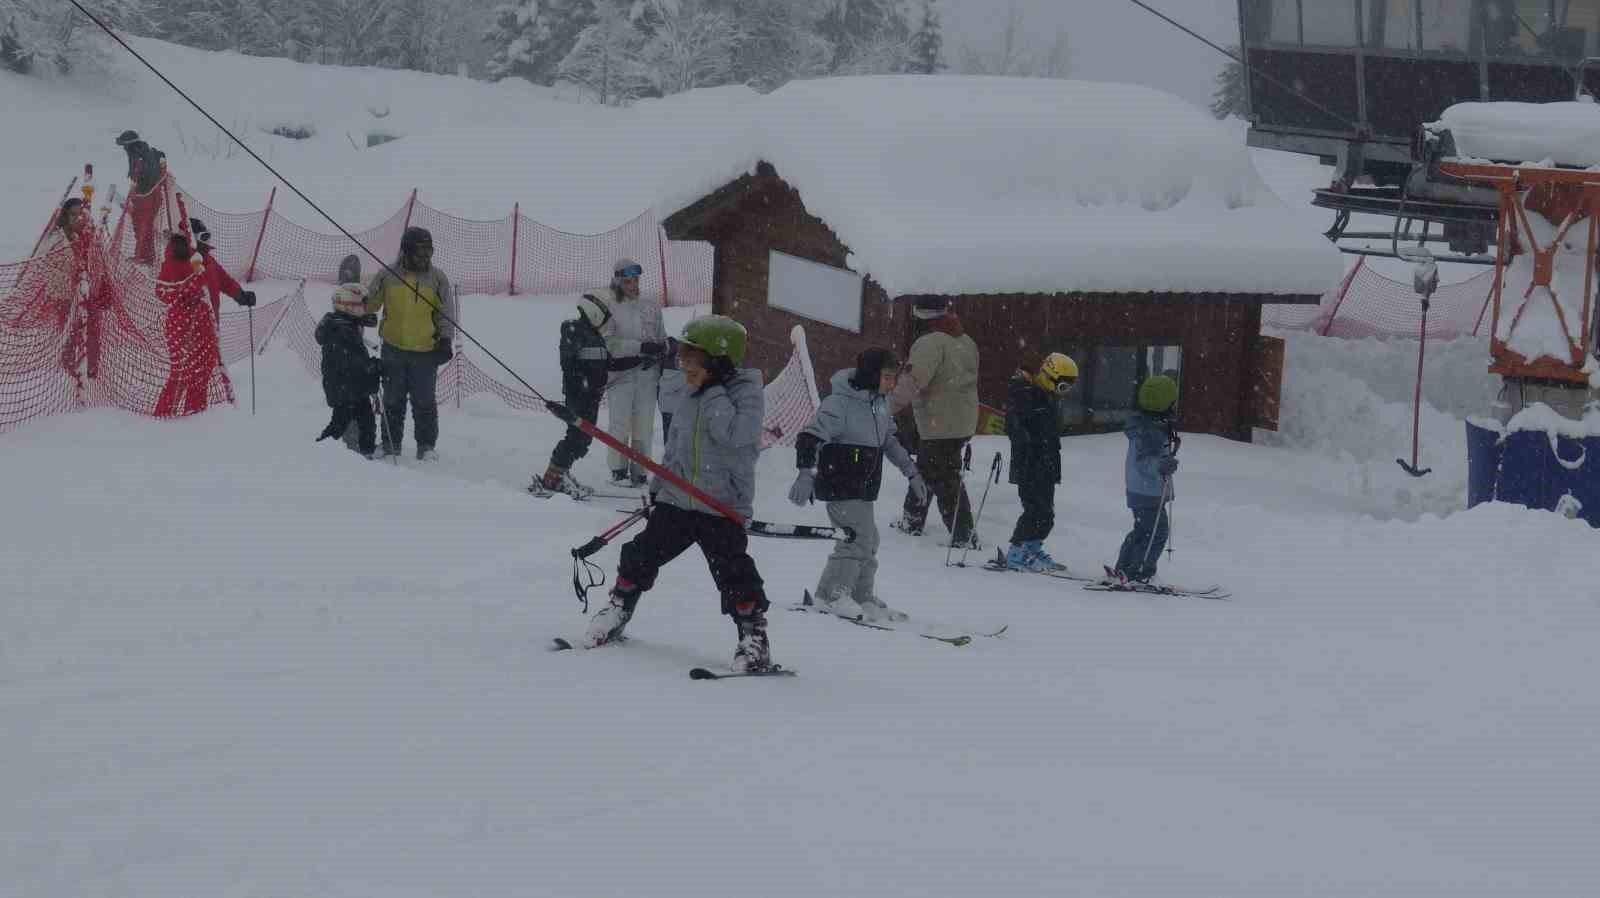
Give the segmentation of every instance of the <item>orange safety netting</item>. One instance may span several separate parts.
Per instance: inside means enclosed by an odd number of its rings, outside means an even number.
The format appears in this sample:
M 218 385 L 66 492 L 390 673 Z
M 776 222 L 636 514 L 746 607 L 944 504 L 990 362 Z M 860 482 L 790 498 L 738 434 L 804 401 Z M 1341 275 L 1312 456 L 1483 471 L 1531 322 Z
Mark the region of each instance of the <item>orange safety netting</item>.
M 1265 305 L 1262 325 L 1285 330 L 1301 330 L 1343 338 L 1382 336 L 1418 337 L 1422 316 L 1420 300 L 1411 283 L 1395 281 L 1367 267 L 1361 259 L 1339 286 L 1325 294 L 1318 305 Z M 1439 287 L 1431 297 L 1427 323 L 1427 337 L 1448 339 L 1478 334 L 1488 321 L 1486 310 L 1495 273 L 1492 268 L 1467 280 Z

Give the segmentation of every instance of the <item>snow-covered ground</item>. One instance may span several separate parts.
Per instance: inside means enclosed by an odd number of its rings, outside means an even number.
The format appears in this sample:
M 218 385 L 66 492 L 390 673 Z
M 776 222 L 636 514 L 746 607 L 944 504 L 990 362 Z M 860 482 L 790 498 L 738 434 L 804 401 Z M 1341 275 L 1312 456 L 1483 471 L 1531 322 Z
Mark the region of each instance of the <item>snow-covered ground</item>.
M 1435 474 L 1413 481 L 1392 460 L 1408 453 L 1414 343 L 1290 337 L 1281 433 L 1252 446 L 1199 435 L 1184 440 L 1168 578 L 1229 585 L 1232 602 L 1116 596 L 1049 579 L 944 567 L 939 527 L 920 539 L 885 529 L 879 592 L 892 604 L 953 628 L 1010 625 L 1004 636 L 958 647 L 775 609 L 771 629 L 776 660 L 801 672 L 798 679 L 691 683 L 688 666 L 726 663 L 735 641 L 697 552 L 670 565 L 639 607 L 627 646 L 586 653 L 547 653 L 548 638 L 582 631 L 567 551 L 621 518 L 620 501 L 531 500 L 521 489 L 560 435 L 558 423 L 480 398 L 443 414 L 440 462 L 371 463 L 313 438 L 327 417 L 318 386 L 286 351 L 259 358 L 254 417 L 245 365 L 233 370 L 241 406 L 169 423 L 104 411 L 49 419 L 5 436 L 0 488 L 9 508 L 0 549 L 0 896 L 635 896 L 639 894 L 1217 896 L 1591 896 L 1600 694 L 1591 671 L 1600 610 L 1590 568 L 1595 532 L 1578 522 L 1503 505 L 1463 510 L 1462 417 L 1483 411 L 1493 389 L 1473 343 L 1431 344 L 1421 447 Z M 1077 568 L 1110 560 L 1129 522 L 1122 495 L 1122 436 L 1068 439 L 1052 550 Z M 551 351 L 567 301 L 470 297 L 463 318 L 480 338 L 541 389 L 558 383 Z M 346 213 L 391 209 L 421 169 L 354 171 L 330 146 L 284 150 L 312 193 Z M 130 123 L 66 85 L 43 88 L 0 74 L 4 100 L 82 151 Z M 26 154 L 0 171 L 4 239 L 34 226 L 74 166 Z M 815 582 L 826 545 L 753 540 L 753 552 L 779 608 Z M 422 188 L 440 206 L 470 214 L 500 189 L 455 166 L 449 134 L 434 134 L 440 158 Z M 821 522 L 823 511 L 786 503 L 794 457 L 777 449 L 760 460 L 758 516 Z M 266 181 L 241 160 L 178 156 L 201 190 L 265 191 Z M 1003 542 L 1020 509 L 1012 486 L 990 491 L 979 528 L 987 543 Z M 573 186 L 620 210 L 623 189 L 599 180 Z M 905 486 L 891 470 L 878 517 L 887 523 Z M 581 479 L 601 480 L 604 456 L 596 450 L 576 468 Z M 986 436 L 975 443 L 975 469 L 1006 445 Z

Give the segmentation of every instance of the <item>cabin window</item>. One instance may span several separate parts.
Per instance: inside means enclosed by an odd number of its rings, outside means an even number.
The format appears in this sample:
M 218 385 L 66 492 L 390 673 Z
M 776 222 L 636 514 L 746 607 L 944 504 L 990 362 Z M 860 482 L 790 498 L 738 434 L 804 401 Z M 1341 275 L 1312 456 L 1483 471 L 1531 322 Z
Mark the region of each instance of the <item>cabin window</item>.
M 1176 345 L 1104 345 L 1090 346 L 1076 345 L 1063 349 L 1079 363 L 1080 380 L 1076 389 L 1058 405 L 1063 432 L 1088 433 L 1120 430 L 1137 407 L 1137 387 L 1145 377 L 1154 374 L 1166 374 L 1181 384 L 1182 348 Z
M 1354 47 L 1358 45 L 1357 34 L 1357 4 L 1352 0 L 1309 0 L 1301 5 L 1303 33 L 1303 42 L 1308 45 L 1340 47 Z
M 1571 60 L 1594 53 L 1597 45 L 1596 31 L 1600 24 L 1600 3 L 1589 0 L 1486 0 L 1483 13 L 1485 37 L 1490 55 L 1557 58 Z

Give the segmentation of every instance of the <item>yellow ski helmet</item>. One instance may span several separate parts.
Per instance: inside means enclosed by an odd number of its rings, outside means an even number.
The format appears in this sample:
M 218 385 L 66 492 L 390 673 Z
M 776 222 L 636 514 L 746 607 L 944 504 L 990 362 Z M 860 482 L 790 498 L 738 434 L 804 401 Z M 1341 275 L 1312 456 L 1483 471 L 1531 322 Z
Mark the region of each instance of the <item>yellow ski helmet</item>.
M 1063 353 L 1053 352 L 1045 357 L 1035 378 L 1035 383 L 1044 390 L 1056 395 L 1065 395 L 1071 390 L 1079 375 L 1079 370 L 1075 361 Z

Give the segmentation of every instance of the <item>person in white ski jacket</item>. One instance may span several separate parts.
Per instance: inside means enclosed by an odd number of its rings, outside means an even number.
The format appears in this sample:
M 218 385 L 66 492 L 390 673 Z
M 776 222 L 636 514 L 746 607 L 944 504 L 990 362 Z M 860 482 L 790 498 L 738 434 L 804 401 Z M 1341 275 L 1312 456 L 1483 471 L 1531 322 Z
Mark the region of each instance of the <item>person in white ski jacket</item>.
M 659 360 L 665 349 L 665 330 L 659 305 L 640 300 L 640 285 L 643 269 L 637 262 L 623 257 L 614 264 L 610 289 L 595 297 L 606 305 L 612 314 L 601 332 L 612 357 L 643 357 L 641 365 L 613 377 L 606 394 L 608 432 L 646 457 L 651 456 L 660 366 Z M 642 487 L 649 478 L 645 468 L 611 448 L 608 458 L 613 480 Z
M 907 477 L 912 492 L 925 504 L 930 490 L 898 436 L 886 396 L 895 389 L 899 364 L 890 350 L 874 347 L 859 354 L 856 367 L 835 372 L 831 380 L 832 391 L 821 403 L 813 419 L 796 438 L 797 475 L 789 494 L 790 501 L 801 506 L 815 499 L 825 501 L 831 523 L 855 531 L 854 540 L 836 543 L 818 582 L 815 600 L 817 609 L 856 620 L 904 620 L 907 616 L 888 607 L 875 591 L 879 539 L 874 506 L 880 487 L 884 460 L 889 461 Z

